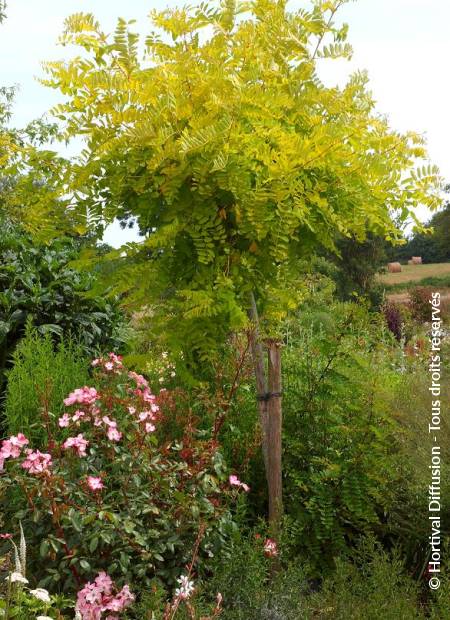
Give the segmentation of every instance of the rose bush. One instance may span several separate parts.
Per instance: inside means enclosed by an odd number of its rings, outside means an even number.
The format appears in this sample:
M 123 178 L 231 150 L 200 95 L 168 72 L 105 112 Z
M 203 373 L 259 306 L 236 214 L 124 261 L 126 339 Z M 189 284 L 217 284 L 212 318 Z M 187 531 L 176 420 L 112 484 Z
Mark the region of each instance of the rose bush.
M 119 585 L 139 583 L 143 589 L 155 576 L 171 588 L 190 558 L 194 544 L 201 532 L 196 563 L 215 554 L 233 526 L 228 503 L 247 486 L 227 479 L 218 443 L 188 424 L 179 442 L 158 442 L 159 431 L 164 425 L 164 410 L 171 407 L 171 393 L 163 389 L 153 395 L 146 378 L 125 368 L 120 357 L 112 353 L 93 361 L 94 385 L 77 388 L 65 398 L 66 413 L 47 426 L 48 442 L 42 451 L 34 449 L 25 435 L 20 433 L 3 441 L 0 451 L 0 490 L 4 514 L 16 520 L 21 519 L 30 535 L 30 548 L 39 549 L 40 557 L 30 557 L 30 562 L 39 566 L 37 585 L 67 592 L 78 591 L 101 571 L 106 571 Z

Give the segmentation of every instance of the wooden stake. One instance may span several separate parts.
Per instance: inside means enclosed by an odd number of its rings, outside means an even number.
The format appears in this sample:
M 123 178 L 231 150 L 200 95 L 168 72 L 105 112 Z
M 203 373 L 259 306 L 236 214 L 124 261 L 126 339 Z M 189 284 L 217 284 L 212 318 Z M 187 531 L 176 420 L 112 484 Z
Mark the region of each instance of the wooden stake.
M 265 367 L 263 346 L 260 339 L 259 326 L 259 318 L 256 303 L 252 292 L 250 298 L 249 316 L 252 322 L 253 329 L 249 335 L 253 361 L 258 401 L 258 406 L 262 436 L 262 450 L 267 480 L 269 475 L 268 452 L 268 409 L 267 394 L 268 390 Z
M 282 388 L 281 375 L 281 343 L 273 340 L 267 341 L 268 349 L 268 461 L 269 519 L 269 523 L 275 534 L 279 531 L 283 512 L 282 489 L 282 403 L 281 392 Z

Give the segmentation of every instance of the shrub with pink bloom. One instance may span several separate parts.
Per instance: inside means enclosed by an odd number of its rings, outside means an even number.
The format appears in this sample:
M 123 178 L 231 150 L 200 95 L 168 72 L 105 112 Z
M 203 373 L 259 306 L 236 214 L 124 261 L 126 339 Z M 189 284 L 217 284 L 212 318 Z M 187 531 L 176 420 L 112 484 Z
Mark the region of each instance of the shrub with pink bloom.
M 86 414 L 82 411 L 80 410 L 76 410 L 73 415 L 71 419 L 71 421 L 75 423 L 75 426 L 79 426 L 79 421 L 84 418 Z
M 114 427 L 109 427 L 107 431 L 107 437 L 112 441 L 116 442 L 120 441 L 122 437 L 122 433 L 119 431 Z
M 1 447 L 0 452 L 3 459 L 12 458 L 16 458 L 20 456 L 21 450 L 20 448 L 12 444 L 11 440 L 4 440 Z
M 29 444 L 29 440 L 23 435 L 24 434 L 19 432 L 17 436 L 12 436 L 9 441 L 10 441 L 12 445 L 22 449 L 24 446 Z
M 92 583 L 87 583 L 77 594 L 76 610 L 81 616 L 82 620 L 115 620 L 119 618 L 119 614 L 128 608 L 133 602 L 135 598 L 127 584 L 118 592 L 111 578 L 104 572 L 100 572 Z
M 190 554 L 201 526 L 204 531 L 200 546 L 199 563 L 220 548 L 231 519 L 229 504 L 234 495 L 226 483 L 226 474 L 217 441 L 197 432 L 191 422 L 178 441 L 159 443 L 160 429 L 164 424 L 165 409 L 171 398 L 167 389 L 155 394 L 144 377 L 125 368 L 119 357 L 111 354 L 93 364 L 94 386 L 75 389 L 65 400 L 67 411 L 53 422 L 54 435 L 48 435 L 48 445 L 41 451 L 28 447 L 28 439 L 20 434 L 1 442 L 0 457 L 3 461 L 2 486 L 14 489 L 15 499 L 22 493 L 20 518 L 31 532 L 30 549 L 39 549 L 45 566 L 39 585 L 47 588 L 57 573 L 61 589 L 68 591 L 89 580 L 94 571 L 100 573 L 94 582 L 80 591 L 77 607 L 84 617 L 115 620 L 133 599 L 126 586 L 117 592 L 103 572 L 107 569 L 112 579 L 121 579 L 125 573 L 131 583 L 156 577 L 170 585 L 170 575 L 178 574 Z M 249 488 L 236 478 L 239 488 Z M 38 526 L 34 525 L 38 514 Z
M 149 385 L 147 380 L 141 375 L 131 370 L 128 374 L 129 378 L 133 379 L 136 383 L 138 387 L 141 387 L 148 388 Z

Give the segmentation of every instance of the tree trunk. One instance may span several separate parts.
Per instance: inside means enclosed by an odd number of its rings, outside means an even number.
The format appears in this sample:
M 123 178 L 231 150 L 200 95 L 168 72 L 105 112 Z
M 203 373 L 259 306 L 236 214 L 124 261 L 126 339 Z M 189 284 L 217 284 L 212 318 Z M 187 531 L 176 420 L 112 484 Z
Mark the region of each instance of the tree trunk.
M 250 301 L 249 316 L 254 326 L 250 335 L 250 340 L 257 391 L 258 406 L 262 436 L 262 450 L 267 480 L 269 475 L 268 450 L 268 402 L 267 397 L 268 389 L 265 366 L 263 345 L 260 339 L 258 311 L 253 293 L 250 293 Z
M 283 511 L 282 490 L 282 399 L 281 392 L 282 388 L 281 377 L 281 346 L 280 342 L 272 340 L 267 342 L 268 346 L 268 366 L 269 388 L 268 413 L 268 481 L 269 503 L 269 522 L 275 535 L 279 530 Z

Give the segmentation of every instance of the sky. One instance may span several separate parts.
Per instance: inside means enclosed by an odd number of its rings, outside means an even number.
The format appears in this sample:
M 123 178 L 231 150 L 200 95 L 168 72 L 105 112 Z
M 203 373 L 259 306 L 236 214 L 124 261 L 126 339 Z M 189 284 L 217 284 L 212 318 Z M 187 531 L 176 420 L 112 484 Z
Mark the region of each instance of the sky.
M 450 159 L 447 154 L 450 137 L 450 116 L 448 109 L 450 90 L 447 69 L 450 59 L 450 2 L 446 0 L 357 0 L 346 5 L 341 9 L 336 21 L 349 23 L 349 41 L 355 50 L 351 62 L 333 62 L 323 69 L 322 77 L 328 85 L 343 84 L 349 72 L 359 69 L 368 70 L 370 86 L 377 104 L 377 110 L 387 115 L 393 128 L 402 131 L 413 130 L 426 136 L 431 163 L 438 165 L 445 180 L 450 182 Z M 9 0 L 6 20 L 0 27 L 0 85 L 15 85 L 19 87 L 15 104 L 14 125 L 20 126 L 42 115 L 58 102 L 58 93 L 38 83 L 37 77 L 44 77 L 40 62 L 64 58 L 66 50 L 56 45 L 65 17 L 75 12 L 93 12 L 106 32 L 111 32 L 118 17 L 136 20 L 135 29 L 144 34 L 149 30 L 148 14 L 152 9 L 185 4 L 184 0 L 60 0 Z M 114 224 L 107 231 L 104 240 L 115 246 L 134 238 L 133 231 L 123 231 Z M 307 1 L 291 0 L 291 8 L 308 6 Z M 417 213 L 425 221 L 430 214 L 424 208 Z

